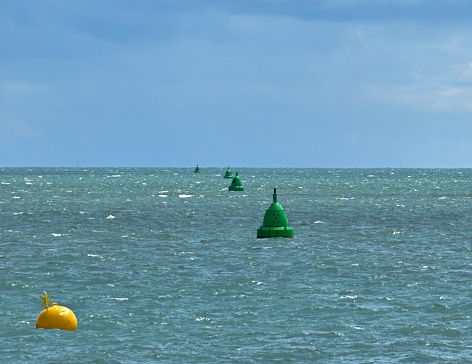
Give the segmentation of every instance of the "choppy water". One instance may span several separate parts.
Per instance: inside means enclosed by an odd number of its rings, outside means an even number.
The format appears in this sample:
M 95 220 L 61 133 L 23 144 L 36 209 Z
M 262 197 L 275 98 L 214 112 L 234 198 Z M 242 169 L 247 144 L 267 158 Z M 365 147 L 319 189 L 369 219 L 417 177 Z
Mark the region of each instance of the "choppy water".
M 471 362 L 472 352 L 471 322 L 472 170 L 396 169 L 237 169 L 246 191 L 228 192 L 229 180 L 222 178 L 226 168 L 202 168 L 203 174 L 194 174 L 192 169 L 24 169 L 0 168 L 0 356 L 4 362 L 85 362 L 89 363 L 194 362 L 200 363 L 243 362 Z M 52 300 L 73 310 L 80 322 L 76 332 L 35 329 L 36 318 L 41 311 L 39 295 L 45 291 L 52 294 Z M 296 234 L 294 238 L 255 239 L 256 233 L 272 200 L 272 187 L 277 187 L 278 197 Z

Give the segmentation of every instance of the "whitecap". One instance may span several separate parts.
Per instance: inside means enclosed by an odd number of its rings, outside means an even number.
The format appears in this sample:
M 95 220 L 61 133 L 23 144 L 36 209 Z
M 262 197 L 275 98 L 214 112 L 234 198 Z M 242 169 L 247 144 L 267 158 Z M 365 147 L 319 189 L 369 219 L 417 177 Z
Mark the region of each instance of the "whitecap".
M 440 197 L 439 200 L 443 200 L 447 198 L 448 197 L 442 196 L 444 197 Z
M 113 219 L 116 217 L 110 214 L 106 219 Z
M 62 234 L 54 233 L 50 234 L 55 237 L 59 237 L 63 235 Z
M 168 197 L 168 195 L 161 195 L 163 194 L 157 196 L 164 198 Z
M 192 195 L 190 195 L 182 194 L 178 196 L 180 197 L 178 198 L 189 198 L 194 196 Z
M 320 221 L 315 221 L 314 224 L 323 224 L 326 222 Z
M 167 191 L 163 190 L 165 191 L 160 191 L 157 193 L 161 194 L 165 194 L 169 192 L 170 191 Z

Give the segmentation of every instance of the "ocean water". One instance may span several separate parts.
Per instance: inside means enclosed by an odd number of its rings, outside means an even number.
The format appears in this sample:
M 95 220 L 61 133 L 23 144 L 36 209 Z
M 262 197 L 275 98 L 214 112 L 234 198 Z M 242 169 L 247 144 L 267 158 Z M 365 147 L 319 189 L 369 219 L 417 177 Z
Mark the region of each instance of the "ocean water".
M 245 192 L 228 192 L 229 180 L 223 178 L 226 168 L 202 168 L 203 174 L 193 174 L 193 168 L 4 168 L 0 170 L 0 356 L 4 362 L 168 363 L 265 363 L 269 362 L 372 363 L 459 363 L 472 361 L 471 313 L 472 309 L 472 169 L 270 169 L 236 168 L 245 186 Z M 51 292 L 51 300 L 71 309 L 79 319 L 77 332 L 35 329 L 36 319 L 42 309 L 39 294 Z M 256 232 L 271 201 L 274 186 L 295 234 L 294 238 L 256 239 Z

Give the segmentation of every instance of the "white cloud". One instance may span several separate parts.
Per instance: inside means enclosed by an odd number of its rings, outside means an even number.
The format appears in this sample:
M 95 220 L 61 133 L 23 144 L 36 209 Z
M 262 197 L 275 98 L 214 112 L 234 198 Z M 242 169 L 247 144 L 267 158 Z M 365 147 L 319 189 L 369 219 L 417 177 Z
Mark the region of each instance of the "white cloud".
M 469 62 L 469 63 L 458 65 L 455 68 L 457 72 L 457 76 L 460 82 L 467 82 L 472 81 L 472 62 Z
M 26 107 L 39 98 L 43 99 L 46 96 L 51 92 L 50 87 L 44 84 L 35 84 L 22 81 L 18 81 L 20 82 L 4 84 L 0 86 L 0 94 L 2 103 L 7 104 Z
M 410 109 L 431 112 L 431 111 L 462 112 L 468 112 L 472 111 L 472 86 L 462 86 L 462 87 L 443 85 L 414 84 L 412 85 L 406 85 L 391 87 L 376 86 L 366 87 L 364 97 L 376 98 L 378 102 L 389 104 L 395 104 L 399 107 L 406 107 Z
M 2 120 L 0 123 L 0 133 L 1 137 L 4 141 L 11 142 L 15 140 L 44 140 L 44 133 L 34 128 L 27 123 L 19 120 L 15 120 L 11 119 L 9 120 L 5 120 L 5 115 L 2 115 Z

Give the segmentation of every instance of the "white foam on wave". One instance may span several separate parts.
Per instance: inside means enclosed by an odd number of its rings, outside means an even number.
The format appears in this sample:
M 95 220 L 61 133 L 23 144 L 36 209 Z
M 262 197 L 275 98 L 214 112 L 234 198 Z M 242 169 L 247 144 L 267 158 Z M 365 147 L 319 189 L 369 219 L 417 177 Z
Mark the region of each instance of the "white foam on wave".
M 201 321 L 210 321 L 210 319 L 205 317 L 198 317 L 194 320 L 198 322 Z
M 352 295 L 347 295 L 345 296 L 341 296 L 340 299 L 357 299 L 357 295 L 351 296 Z
M 59 237 L 63 235 L 62 234 L 56 233 L 52 233 L 51 235 L 55 237 Z
M 160 194 L 166 194 L 170 191 L 164 190 L 162 191 L 157 192 Z
M 116 217 L 110 214 L 106 219 L 113 219 Z
M 164 195 L 162 194 L 157 196 L 160 197 L 164 198 L 168 197 L 168 195 Z
M 180 197 L 178 198 L 189 198 L 194 196 L 192 195 L 190 195 L 182 194 L 178 196 Z

